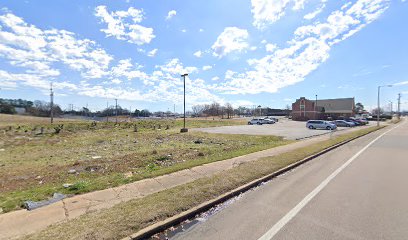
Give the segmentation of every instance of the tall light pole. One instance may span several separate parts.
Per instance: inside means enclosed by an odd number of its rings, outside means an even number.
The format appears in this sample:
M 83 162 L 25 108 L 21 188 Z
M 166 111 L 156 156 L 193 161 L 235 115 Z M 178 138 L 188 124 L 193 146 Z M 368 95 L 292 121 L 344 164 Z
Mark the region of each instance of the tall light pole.
M 380 123 L 379 125 L 380 117 L 380 88 L 383 87 L 391 87 L 394 85 L 384 85 L 382 86 L 378 86 L 378 92 L 377 107 L 377 127 L 379 127 Z
M 389 101 L 390 105 L 390 112 L 391 118 L 393 116 L 392 112 L 394 111 L 392 111 L 393 107 L 393 102 L 391 101 Z
M 315 119 L 317 119 L 317 93 L 315 96 L 315 104 L 314 109 L 315 115 Z
M 118 117 L 117 104 L 117 99 L 115 99 L 115 112 L 116 120 L 115 119 L 117 125 L 118 122 Z
M 54 106 L 53 101 L 54 95 L 52 83 L 51 81 L 50 86 L 50 121 L 52 125 L 54 116 L 53 110 L 53 104 Z
M 184 74 L 182 74 L 181 77 L 183 77 L 184 85 L 184 123 L 183 128 L 179 131 L 182 132 L 188 132 L 188 129 L 186 127 L 186 110 L 185 112 L 186 104 L 186 100 L 185 95 L 186 89 L 185 80 L 187 75 L 188 77 L 188 74 L 186 73 Z
M 398 115 L 398 119 L 400 119 L 400 106 L 401 102 L 400 104 L 401 97 L 401 93 L 399 93 L 398 96 L 398 113 L 397 117 Z

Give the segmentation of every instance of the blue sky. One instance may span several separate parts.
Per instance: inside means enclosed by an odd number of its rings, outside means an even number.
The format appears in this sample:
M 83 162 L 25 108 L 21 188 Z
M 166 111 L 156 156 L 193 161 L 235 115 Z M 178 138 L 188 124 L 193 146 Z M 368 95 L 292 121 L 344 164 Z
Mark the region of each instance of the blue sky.
M 377 86 L 387 84 L 397 84 L 382 91 L 382 105 L 387 105 L 390 100 L 396 103 L 397 94 L 402 93 L 403 108 L 408 109 L 408 33 L 406 25 L 408 21 L 408 0 L 357 0 L 353 1 L 315 0 L 250 0 L 244 1 L 222 0 L 180 0 L 54 1 L 23 1 L 3 0 L 0 5 L 0 97 L 48 100 L 49 85 L 52 81 L 55 89 L 55 102 L 66 109 L 70 103 L 79 108 L 87 105 L 94 110 L 104 109 L 108 100 L 112 105 L 116 97 L 121 107 L 170 111 L 175 103 L 177 111 L 182 111 L 183 84 L 179 74 L 190 73 L 187 82 L 187 106 L 215 102 L 246 106 L 257 105 L 282 108 L 302 96 L 313 98 L 317 94 L 319 98 L 355 97 L 357 102 L 362 102 L 368 109 L 375 106 Z

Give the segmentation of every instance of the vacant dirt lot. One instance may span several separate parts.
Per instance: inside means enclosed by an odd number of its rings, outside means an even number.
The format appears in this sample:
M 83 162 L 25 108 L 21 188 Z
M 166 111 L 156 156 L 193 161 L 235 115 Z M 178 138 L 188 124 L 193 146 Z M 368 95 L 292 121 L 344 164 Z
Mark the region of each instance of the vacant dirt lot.
M 79 121 L 65 122 L 62 129 L 57 133 L 55 129 L 60 123 L 52 125 L 45 123 L 45 119 L 39 119 L 30 117 L 24 122 L 24 117 L 0 115 L 0 146 L 0 207 L 5 212 L 20 208 L 24 200 L 42 200 L 57 192 L 69 194 L 75 194 L 113 187 L 141 179 L 165 174 L 203 164 L 230 158 L 288 143 L 280 137 L 270 136 L 251 136 L 214 134 L 199 132 L 180 133 L 181 120 L 142 120 L 134 122 L 126 122 L 118 124 L 101 122 L 96 123 Z M 202 127 L 219 126 L 246 123 L 239 120 L 206 120 L 189 120 L 187 126 Z M 68 187 L 63 187 L 64 183 L 73 184 Z

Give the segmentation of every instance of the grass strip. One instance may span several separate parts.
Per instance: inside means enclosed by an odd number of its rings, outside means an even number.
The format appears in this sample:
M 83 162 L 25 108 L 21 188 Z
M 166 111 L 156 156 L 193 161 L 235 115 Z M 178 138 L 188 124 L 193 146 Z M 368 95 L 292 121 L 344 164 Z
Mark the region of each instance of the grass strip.
M 24 239 L 119 239 L 130 235 L 148 226 L 189 209 L 254 180 L 264 176 L 321 151 L 340 142 L 378 130 L 378 127 L 371 127 L 331 138 L 333 139 L 324 141 L 301 148 L 276 156 L 263 158 L 256 161 L 243 164 L 237 167 L 212 176 L 199 179 L 192 182 L 138 199 L 119 204 L 111 208 L 88 214 L 66 222 L 53 225 L 44 230 L 34 234 L 24 237 Z

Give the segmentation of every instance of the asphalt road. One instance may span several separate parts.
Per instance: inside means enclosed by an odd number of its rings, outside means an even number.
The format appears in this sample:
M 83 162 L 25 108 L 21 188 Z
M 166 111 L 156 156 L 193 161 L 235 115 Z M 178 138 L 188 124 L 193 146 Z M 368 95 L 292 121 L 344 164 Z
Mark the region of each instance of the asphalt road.
M 214 215 L 172 238 L 173 239 L 244 239 L 248 240 L 281 239 L 400 239 L 408 239 L 408 124 L 405 120 L 395 128 L 392 126 L 356 140 L 318 158 L 245 194 L 238 200 Z

